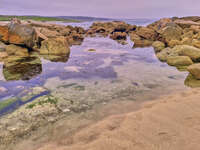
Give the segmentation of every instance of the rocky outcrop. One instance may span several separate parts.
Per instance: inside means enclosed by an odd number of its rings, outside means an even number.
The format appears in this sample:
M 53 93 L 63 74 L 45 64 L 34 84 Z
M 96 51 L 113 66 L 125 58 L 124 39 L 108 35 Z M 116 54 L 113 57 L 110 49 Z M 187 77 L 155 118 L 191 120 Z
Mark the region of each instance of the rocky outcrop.
M 40 53 L 40 54 L 49 55 L 68 55 L 70 53 L 70 49 L 66 40 L 64 37 L 59 37 L 55 38 L 50 38 L 46 40 L 42 41 L 40 51 L 39 49 Z
M 8 42 L 11 44 L 24 45 L 29 48 L 35 47 L 34 46 L 36 42 L 36 33 L 33 27 L 29 26 L 30 25 L 21 24 L 11 23 L 8 28 Z

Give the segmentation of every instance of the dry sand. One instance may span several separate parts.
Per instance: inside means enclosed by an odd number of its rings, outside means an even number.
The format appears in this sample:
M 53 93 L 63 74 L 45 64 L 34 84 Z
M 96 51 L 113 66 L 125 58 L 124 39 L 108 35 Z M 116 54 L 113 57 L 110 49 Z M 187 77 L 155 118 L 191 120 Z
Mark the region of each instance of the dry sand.
M 37 150 L 200 150 L 200 89 L 194 89 L 183 92 L 165 97 L 156 101 L 145 103 L 140 110 L 126 114 L 118 115 L 111 116 L 101 121 L 84 128 L 77 132 L 73 136 L 67 137 L 63 137 L 63 139 L 58 141 L 50 142 L 45 144 Z

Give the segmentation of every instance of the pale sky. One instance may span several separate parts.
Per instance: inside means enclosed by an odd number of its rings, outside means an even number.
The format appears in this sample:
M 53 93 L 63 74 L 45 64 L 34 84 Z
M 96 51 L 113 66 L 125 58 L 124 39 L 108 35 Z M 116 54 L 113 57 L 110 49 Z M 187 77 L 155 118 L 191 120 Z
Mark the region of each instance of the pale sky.
M 120 18 L 155 18 L 177 16 L 192 16 L 190 15 L 200 16 L 200 0 L 0 0 L 0 15 L 33 15 L 56 16 L 90 16 L 99 17 Z

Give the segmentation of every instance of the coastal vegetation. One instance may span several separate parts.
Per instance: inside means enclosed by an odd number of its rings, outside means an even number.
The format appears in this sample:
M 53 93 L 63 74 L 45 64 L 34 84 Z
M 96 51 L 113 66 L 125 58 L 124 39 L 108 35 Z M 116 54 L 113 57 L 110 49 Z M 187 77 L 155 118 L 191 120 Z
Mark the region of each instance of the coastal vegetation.
M 40 16 L 16 16 L 12 15 L 14 16 L 4 15 L 0 15 L 0 21 L 11 21 L 12 18 L 16 18 L 22 20 L 27 20 L 42 21 L 44 22 L 49 21 L 54 21 L 69 22 L 81 22 L 81 21 L 74 19 L 68 19 L 56 17 L 52 17 Z

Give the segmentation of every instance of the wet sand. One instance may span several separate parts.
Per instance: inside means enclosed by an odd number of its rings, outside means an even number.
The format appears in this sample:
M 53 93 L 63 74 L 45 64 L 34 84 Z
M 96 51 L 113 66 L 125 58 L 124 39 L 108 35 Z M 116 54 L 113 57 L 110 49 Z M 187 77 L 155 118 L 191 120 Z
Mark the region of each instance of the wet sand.
M 157 101 L 147 102 L 143 103 L 139 110 L 132 112 L 113 115 L 103 120 L 93 124 L 85 127 L 71 135 L 61 138 L 55 139 L 44 144 L 36 150 L 181 150 L 200 150 L 200 108 L 200 103 L 199 99 L 200 95 L 199 89 L 191 89 L 183 92 L 179 92 L 168 96 L 164 96 Z

